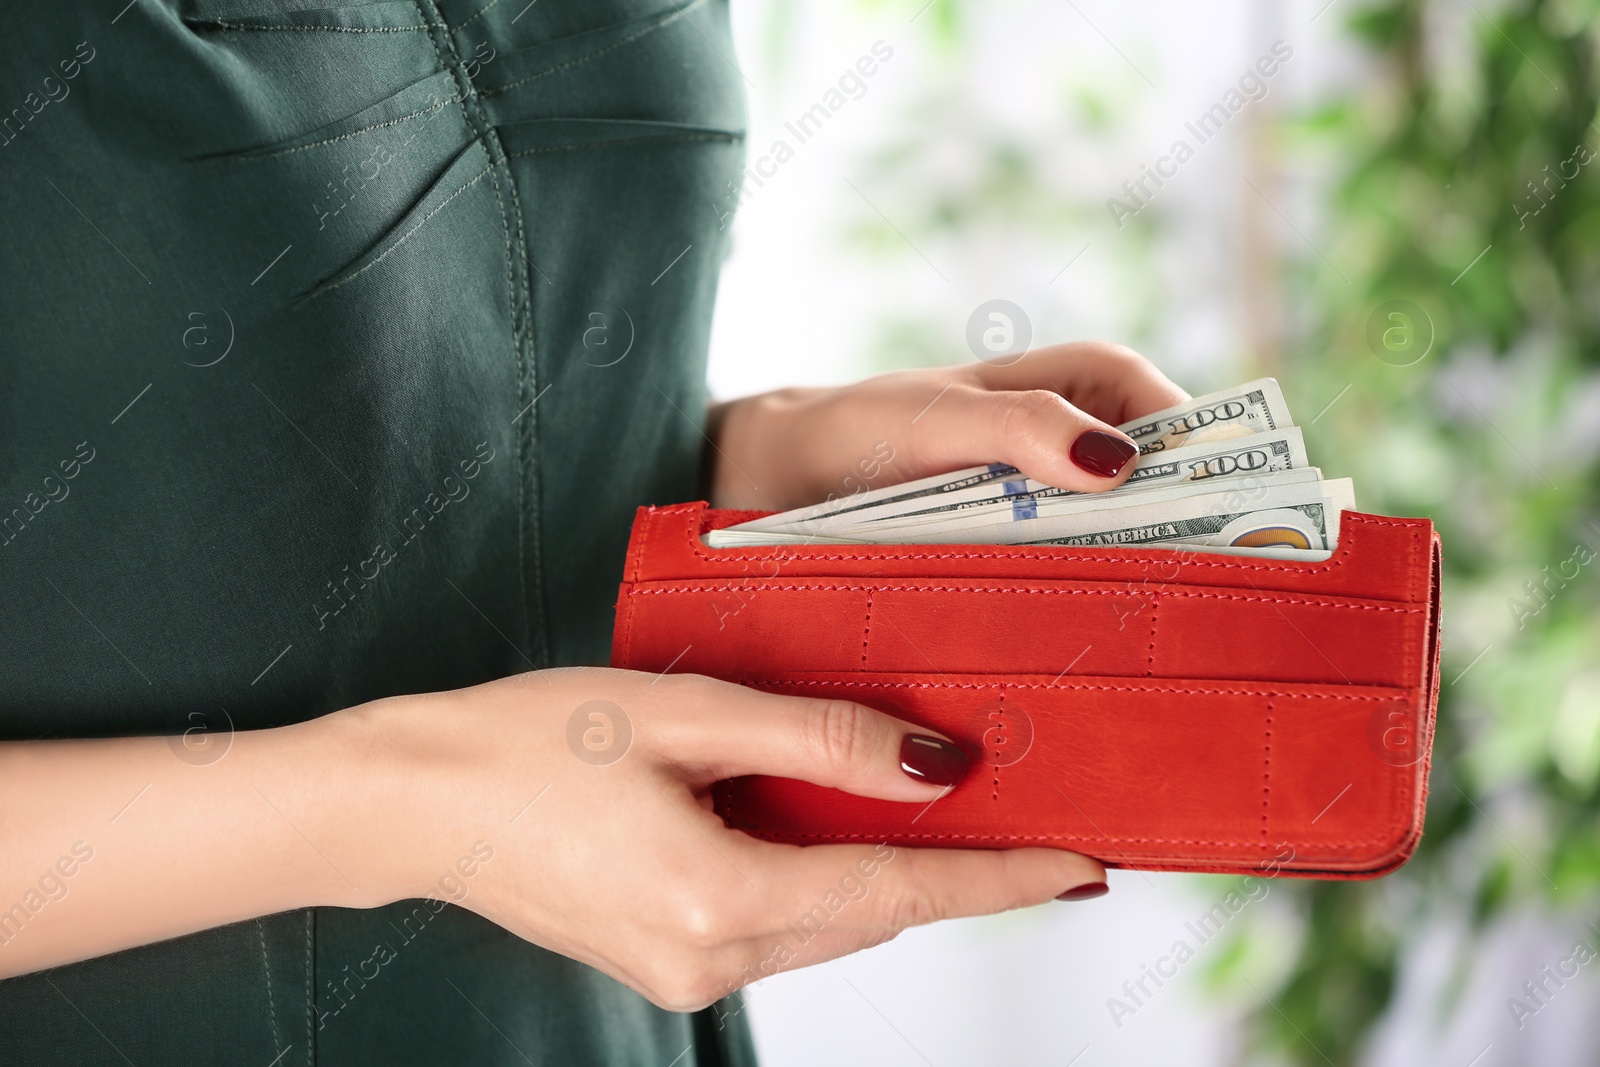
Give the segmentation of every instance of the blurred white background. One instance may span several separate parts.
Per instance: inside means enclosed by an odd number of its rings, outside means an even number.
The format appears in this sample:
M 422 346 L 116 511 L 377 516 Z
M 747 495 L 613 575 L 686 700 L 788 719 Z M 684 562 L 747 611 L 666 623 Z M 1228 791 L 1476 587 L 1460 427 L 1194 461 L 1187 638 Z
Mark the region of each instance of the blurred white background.
M 963 339 L 967 316 L 984 299 L 1009 298 L 1030 313 L 1036 340 L 1140 339 L 1149 355 L 1195 389 L 1230 378 L 1248 348 L 1271 358 L 1270 316 L 1278 313 L 1270 270 L 1285 232 L 1272 205 L 1288 212 L 1298 192 L 1273 166 L 1262 128 L 1268 113 L 1292 105 L 1355 61 L 1330 20 L 1309 21 L 1316 7 L 1230 0 L 1212 5 L 1002 2 L 980 9 L 981 20 L 961 25 L 960 52 L 941 50 L 911 18 L 916 7 L 821 0 L 807 5 L 761 0 L 733 4 L 739 63 L 748 81 L 750 164 L 780 138 L 796 143 L 783 126 L 806 111 L 879 40 L 894 51 L 866 86 L 759 189 L 752 183 L 734 224 L 735 250 L 724 275 L 712 351 L 712 386 L 719 395 L 736 395 L 781 384 L 839 382 L 891 364 L 879 345 L 885 321 L 923 323 L 921 364 L 971 358 Z M 1294 51 L 1261 99 L 1249 104 L 1159 191 L 1148 211 L 1164 221 L 1159 231 L 1114 225 L 1104 203 L 1181 138 L 1197 144 L 1183 124 L 1197 119 L 1278 39 Z M 955 215 L 939 233 L 923 233 L 943 208 Z M 902 341 L 898 362 L 915 358 Z M 937 4 L 917 19 L 937 18 Z

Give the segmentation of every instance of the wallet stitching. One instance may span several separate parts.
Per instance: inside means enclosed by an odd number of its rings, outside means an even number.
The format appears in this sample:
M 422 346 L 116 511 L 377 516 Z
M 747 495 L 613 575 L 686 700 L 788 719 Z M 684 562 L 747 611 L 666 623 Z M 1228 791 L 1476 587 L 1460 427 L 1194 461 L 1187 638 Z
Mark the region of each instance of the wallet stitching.
M 1263 788 L 1261 826 L 1263 849 L 1268 848 L 1269 836 L 1268 828 L 1270 791 L 1270 771 L 1273 706 L 1273 698 L 1267 698 L 1263 767 Z
M 626 634 L 624 644 L 624 663 L 633 664 L 633 644 L 637 614 L 630 602 L 628 606 L 626 626 Z
M 739 684 L 750 686 L 851 686 L 873 688 L 918 689 L 987 689 L 1005 686 L 1020 689 L 1069 689 L 1079 691 L 1107 691 L 1140 693 L 1172 688 L 1175 683 L 1184 682 L 1188 679 L 1151 679 L 1155 686 L 1138 686 L 1052 682 L 1034 683 L 1011 681 L 997 682 L 903 681 L 891 682 L 845 679 L 821 679 L 791 676 L 771 679 L 738 679 Z M 1405 687 L 1405 695 L 1387 694 L 1315 693 L 1295 692 L 1278 689 L 1232 689 L 1202 688 L 1185 685 L 1181 692 L 1204 695 L 1281 697 L 1291 699 L 1320 699 L 1362 701 L 1403 701 L 1409 705 L 1417 687 Z
M 998 802 L 999 798 L 1001 762 L 1001 748 L 1004 742 L 1005 714 L 1004 702 L 1005 696 L 1005 684 L 999 685 L 997 733 L 994 749 L 993 768 L 992 800 Z
M 867 594 L 866 611 L 862 643 L 861 666 L 862 671 L 867 671 L 869 641 L 872 611 L 872 603 L 873 589 L 868 589 Z
M 1319 848 L 1346 851 L 1392 840 L 1396 832 L 1410 823 L 1413 816 L 1420 817 L 1422 812 L 1415 810 L 1415 804 L 1404 804 L 1404 795 L 1412 790 L 1411 780 L 1400 774 L 1390 774 L 1389 781 L 1388 809 L 1390 813 L 1390 820 L 1381 831 L 1370 837 L 1352 841 L 1344 839 L 1316 840 L 1311 823 L 1307 823 L 1299 832 L 1303 843 Z M 1420 714 L 1419 703 L 1423 696 L 1418 688 L 1408 691 L 1408 696 L 1390 698 L 1393 703 L 1400 705 L 1410 714 Z M 1271 708 L 1269 702 L 1269 722 Z
M 1154 677 L 1154 658 L 1161 592 L 1153 594 L 1152 600 L 1150 632 L 1148 643 L 1146 677 Z
M 1354 539 L 1363 525 L 1404 528 L 1420 534 L 1422 527 L 1414 520 L 1392 520 L 1374 516 L 1367 516 L 1345 526 L 1350 538 L 1342 543 L 1349 548 L 1326 561 L 1301 564 L 1292 571 L 1256 564 L 1226 561 L 1183 560 L 1181 566 L 1253 571 L 1265 574 L 1303 573 L 1320 574 L 1331 572 L 1343 566 L 1347 556 L 1355 551 Z M 1050 557 L 1018 552 L 958 552 L 954 553 L 906 553 L 893 556 L 894 560 L 991 559 L 1004 560 L 1040 560 L 1049 558 L 1089 562 L 1126 563 L 1130 560 L 1066 554 Z M 769 558 L 773 553 L 740 553 L 725 549 L 712 556 L 696 536 L 695 523 L 691 521 L 684 525 L 689 548 L 696 557 L 708 563 Z M 862 555 L 816 553 L 792 558 L 805 561 L 855 561 L 870 558 Z M 704 509 L 696 503 L 660 508 L 661 514 L 691 518 Z
M 890 836 L 900 840 L 966 841 L 1022 841 L 1081 842 L 1089 844 L 1153 844 L 1206 845 L 1241 850 L 1255 855 L 1257 847 L 1253 842 L 1237 839 L 1204 839 L 1149 837 L 1115 837 L 1072 834 L 990 834 L 928 832 L 924 833 L 897 833 Z M 884 835 L 846 832 L 824 833 L 789 831 L 772 831 L 784 840 L 817 838 L 833 842 L 880 841 Z M 1383 833 L 1361 841 L 1316 843 L 1317 848 L 1332 851 L 1354 851 L 1388 839 L 1401 824 L 1397 821 Z M 730 805 L 726 823 L 744 831 L 760 831 L 768 829 L 755 822 L 735 823 Z
M 1126 593 L 1116 589 L 1048 588 L 1021 585 L 957 586 L 934 586 L 847 584 L 819 577 L 816 584 L 766 585 L 762 588 L 775 592 L 854 591 L 968 593 L 1024 593 L 1048 595 L 1121 596 Z M 1257 603 L 1288 604 L 1310 607 L 1373 611 L 1414 615 L 1426 610 L 1424 605 L 1397 606 L 1343 603 L 1321 598 L 1316 594 L 1308 594 L 1304 597 L 1274 597 L 1180 589 L 1163 589 L 1159 595 L 1222 600 L 1237 600 Z M 701 592 L 726 592 L 738 585 L 737 581 L 707 579 L 703 584 L 687 586 L 680 585 L 646 588 L 630 587 L 628 595 L 656 595 Z
M 1418 557 L 1421 550 L 1422 532 L 1420 528 L 1413 532 L 1412 540 L 1413 544 L 1412 556 L 1408 569 L 1412 576 L 1410 597 L 1413 601 L 1426 602 L 1428 598 L 1423 591 L 1419 589 L 1419 581 L 1425 568 L 1418 566 Z M 1426 569 L 1431 584 L 1431 567 Z
M 1423 788 L 1417 779 L 1405 779 L 1395 774 L 1390 792 L 1390 804 L 1392 809 L 1400 809 L 1408 792 L 1412 792 L 1410 807 L 1414 816 L 1420 817 L 1421 813 L 1416 810 L 1425 799 Z M 1405 709 L 1412 721 L 1412 728 L 1419 738 L 1423 735 L 1425 709 L 1434 696 L 1423 691 L 1422 685 L 1426 680 L 1426 668 L 1419 668 L 1418 684 L 1416 688 L 1417 698 L 1405 700 Z M 1428 637 L 1428 627 L 1420 627 L 1415 634 L 1408 635 L 1406 647 L 1406 663 L 1421 663 Z M 1431 597 L 1427 604 L 1431 611 Z M 1396 826 L 1404 820 L 1396 819 Z M 1431 624 L 1437 626 L 1437 618 Z
M 647 555 L 646 548 L 654 523 L 645 522 L 640 537 L 637 551 L 634 557 L 634 570 L 633 581 L 637 582 L 641 579 L 643 562 Z

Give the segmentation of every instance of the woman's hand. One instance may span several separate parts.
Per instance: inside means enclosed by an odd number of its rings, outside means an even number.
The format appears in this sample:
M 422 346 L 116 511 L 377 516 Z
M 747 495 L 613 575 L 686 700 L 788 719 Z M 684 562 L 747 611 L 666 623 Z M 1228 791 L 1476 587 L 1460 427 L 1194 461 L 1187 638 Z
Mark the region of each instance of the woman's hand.
M 908 822 L 959 776 L 965 759 L 945 738 L 852 703 L 766 694 L 707 678 L 578 668 L 530 673 L 458 691 L 384 699 L 283 728 L 190 737 L 0 742 L 0 888 L 21 902 L 0 915 L 0 979 L 256 917 L 310 906 L 370 907 L 423 896 L 459 904 L 538 944 L 591 964 L 668 1008 L 699 1008 L 773 971 L 819 962 L 888 940 L 909 925 L 1036 904 L 1073 889 L 1075 898 L 1104 892 L 1104 869 L 1094 860 L 1057 850 L 939 851 L 872 846 L 779 846 L 728 830 L 711 810 L 708 788 L 717 779 L 752 773 L 781 775 L 906 804 Z
M 719 779 L 755 773 L 794 778 L 905 804 L 908 822 L 964 770 L 965 756 L 947 739 L 854 703 L 768 694 L 699 676 L 657 676 L 606 669 L 575 668 L 526 674 L 448 694 L 383 701 L 355 710 L 381 739 L 372 754 L 391 779 L 392 840 L 379 843 L 396 864 L 388 879 L 398 897 L 438 894 L 439 878 L 470 854 L 473 874 L 459 903 L 528 940 L 590 964 L 669 1009 L 698 1009 L 773 971 L 812 964 L 886 942 L 908 926 L 1038 904 L 1070 890 L 1083 897 L 1103 891 L 1105 871 L 1097 861 L 1049 848 L 1002 851 L 922 850 L 869 845 L 798 847 L 768 843 L 727 829 L 711 809 L 709 786 Z M 600 753 L 581 758 L 568 721 L 590 701 L 602 701 L 577 714 L 580 727 L 595 730 Z
M 716 405 L 711 409 L 709 497 L 715 507 L 787 510 L 835 497 L 983 463 L 1008 462 L 1030 477 L 1062 488 L 1094 492 L 1114 487 L 1127 477 L 1137 447 L 1113 426 L 1186 400 L 1189 396 L 1143 357 L 1119 344 L 1080 342 L 1033 350 L 1009 363 L 996 362 L 885 374 L 840 388 L 781 390 Z

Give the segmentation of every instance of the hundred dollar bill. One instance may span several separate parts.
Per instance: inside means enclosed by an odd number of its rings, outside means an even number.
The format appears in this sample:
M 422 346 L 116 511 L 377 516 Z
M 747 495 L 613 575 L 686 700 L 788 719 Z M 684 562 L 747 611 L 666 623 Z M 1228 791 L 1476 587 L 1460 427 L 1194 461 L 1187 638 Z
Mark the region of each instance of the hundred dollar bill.
M 1195 536 L 1144 538 L 1145 531 L 1122 528 L 1092 534 L 1049 538 L 1027 544 L 1100 546 L 1127 545 L 1310 562 L 1327 560 L 1337 545 L 1340 514 L 1355 507 L 1350 479 L 1339 479 L 1318 483 L 1323 499 L 1284 506 L 1267 507 L 1241 512 L 1220 512 L 1196 518 L 1180 519 L 1166 524 L 1160 533 L 1181 532 Z M 1280 498 L 1274 502 L 1281 505 L 1287 502 Z
M 975 487 L 1021 477 L 1016 467 L 1004 464 L 988 464 L 938 475 L 838 498 L 749 521 L 729 529 L 752 530 L 770 530 L 808 523 L 816 523 L 838 516 L 843 516 L 874 507 L 908 501 L 936 498 L 944 494 L 955 493 Z
M 952 535 L 957 543 L 1041 543 L 1103 547 L 1171 544 L 1184 544 L 1243 549 L 1285 548 L 1306 551 L 1326 551 L 1336 546 L 1341 511 L 1354 509 L 1353 484 L 1347 479 L 1268 487 L 1245 502 L 1232 493 L 1222 492 L 1101 512 L 1041 519 L 1001 526 L 938 532 L 941 539 Z
M 1117 492 L 1056 497 L 1016 497 L 987 506 L 949 514 L 906 518 L 827 531 L 830 535 L 886 541 L 893 531 L 909 531 L 917 542 L 929 528 L 937 528 L 943 537 L 956 530 L 1010 523 L 1018 523 L 1092 513 L 1108 515 L 1127 508 L 1171 503 L 1183 499 L 1200 496 L 1215 498 L 1223 508 L 1242 507 L 1261 497 L 1266 490 L 1286 485 L 1320 482 L 1321 470 L 1310 467 L 1299 470 L 1288 470 L 1202 482 L 1184 482 L 1125 495 Z
M 771 531 L 718 530 L 706 535 L 710 547 L 791 544 L 935 543 L 1058 544 L 1110 547 L 1143 545 L 1306 560 L 1325 559 L 1337 543 L 1340 512 L 1355 509 L 1352 483 L 1347 479 L 1327 481 L 1303 480 L 1281 485 L 1276 477 L 1250 487 L 1240 485 L 1171 499 L 1147 500 L 1116 509 L 955 528 L 941 523 L 872 529 L 857 536 L 802 535 Z
M 1289 427 L 1294 425 L 1276 379 L 1262 378 L 1239 386 L 1210 393 L 1117 427 L 1137 443 L 1142 453 L 1153 453 L 1199 443 Z
M 1064 506 L 1121 507 L 1130 497 L 1148 491 L 1186 483 L 1210 485 L 1227 478 L 1255 476 L 1310 467 L 1300 429 L 1293 428 L 1144 455 L 1123 485 L 1098 495 L 1058 488 L 1020 475 L 938 495 L 896 501 L 819 519 L 769 527 L 789 532 L 849 535 L 847 531 L 862 524 L 889 521 L 922 521 L 973 514 L 1001 507 L 1023 512 L 1041 501 L 1060 499 Z

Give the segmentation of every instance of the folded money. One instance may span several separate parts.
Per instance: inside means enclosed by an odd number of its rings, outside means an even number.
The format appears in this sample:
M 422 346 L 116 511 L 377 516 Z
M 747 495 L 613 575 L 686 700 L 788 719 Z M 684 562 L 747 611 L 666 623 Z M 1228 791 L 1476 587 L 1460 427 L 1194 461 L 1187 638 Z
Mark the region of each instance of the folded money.
M 1319 469 L 1309 464 L 1300 430 L 1295 428 L 1277 383 L 1269 377 L 1209 394 L 1117 427 L 1141 448 L 1135 467 L 1124 485 L 1103 493 L 1080 493 L 1040 483 L 1008 465 L 990 464 L 861 493 L 710 532 L 704 540 L 712 547 L 823 543 L 860 544 L 965 543 L 1138 546 L 1307 560 L 1326 559 L 1337 544 L 1340 512 L 1356 507 L 1349 479 L 1324 481 Z

